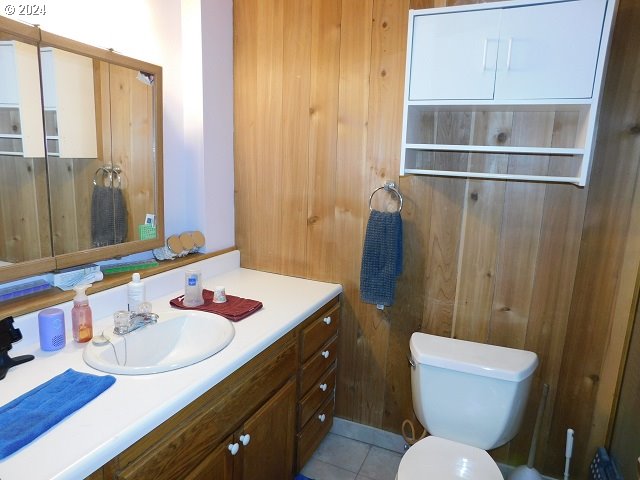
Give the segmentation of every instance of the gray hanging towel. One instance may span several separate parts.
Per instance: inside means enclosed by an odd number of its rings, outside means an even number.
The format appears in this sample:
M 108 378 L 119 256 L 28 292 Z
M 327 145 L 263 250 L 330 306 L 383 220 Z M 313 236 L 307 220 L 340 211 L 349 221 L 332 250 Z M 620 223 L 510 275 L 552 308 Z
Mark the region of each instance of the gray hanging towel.
M 360 279 L 360 296 L 362 301 L 373 304 L 388 306 L 393 304 L 397 277 L 402 273 L 403 250 L 402 245 L 403 236 L 402 231 L 402 220 L 399 212 L 383 212 L 372 210 L 370 214 L 367 226 L 363 250 Z
M 127 211 L 124 196 L 121 189 L 110 186 L 105 186 L 95 185 L 92 196 L 91 217 L 91 223 L 92 245 L 98 247 L 122 243 L 126 240 L 128 232 Z

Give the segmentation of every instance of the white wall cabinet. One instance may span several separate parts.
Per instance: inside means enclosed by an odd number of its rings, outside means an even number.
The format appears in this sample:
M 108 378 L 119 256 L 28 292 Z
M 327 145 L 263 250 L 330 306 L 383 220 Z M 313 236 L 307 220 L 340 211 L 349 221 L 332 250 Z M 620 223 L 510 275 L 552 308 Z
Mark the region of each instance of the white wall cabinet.
M 409 21 L 401 174 L 423 174 L 575 183 L 581 186 L 586 185 L 591 157 L 605 60 L 616 0 L 518 0 L 411 11 Z M 460 142 L 441 141 L 437 132 L 439 115 L 443 112 L 467 112 L 473 125 L 477 116 L 489 116 L 497 112 L 560 112 L 565 122 L 567 112 L 574 117 L 571 138 L 510 138 L 507 144 L 492 144 L 485 138 L 482 143 L 472 135 Z M 566 169 L 533 169 L 531 174 L 484 171 L 482 165 L 472 165 L 483 154 L 536 156 L 552 162 L 559 156 Z M 432 161 L 439 152 L 469 152 L 466 168 L 446 168 L 446 160 Z
M 37 48 L 32 45 L 16 41 L 0 41 L 0 155 L 21 156 L 28 158 L 44 158 L 44 142 L 42 132 L 42 115 Z

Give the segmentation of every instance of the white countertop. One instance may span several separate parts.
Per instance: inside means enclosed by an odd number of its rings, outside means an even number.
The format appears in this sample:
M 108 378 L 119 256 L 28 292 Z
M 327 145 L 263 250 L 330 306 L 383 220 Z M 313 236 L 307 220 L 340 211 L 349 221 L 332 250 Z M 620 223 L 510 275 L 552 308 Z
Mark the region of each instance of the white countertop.
M 80 479 L 84 478 L 246 363 L 342 291 L 340 285 L 313 281 L 239 268 L 239 255 L 237 251 L 144 279 L 147 286 L 147 299 L 152 301 L 155 311 L 167 310 L 171 299 L 183 293 L 184 269 L 201 268 L 206 289 L 223 284 L 228 294 L 262 301 L 263 309 L 235 324 L 235 338 L 223 351 L 197 364 L 169 372 L 139 376 L 115 375 L 116 383 L 102 394 L 23 448 L 0 462 L 0 480 Z M 5 380 L 0 381 L 0 406 L 70 368 L 86 373 L 103 374 L 87 366 L 82 359 L 83 345 L 74 343 L 68 328 L 66 348 L 55 352 L 43 352 L 39 348 L 35 313 L 16 318 L 15 326 L 21 329 L 24 338 L 8 353 L 13 356 L 30 353 L 36 356 L 35 360 L 10 369 Z M 94 333 L 112 330 L 112 312 L 126 307 L 126 287 L 122 286 L 89 296 L 94 313 Z M 60 306 L 66 312 L 66 324 L 70 327 L 69 303 Z

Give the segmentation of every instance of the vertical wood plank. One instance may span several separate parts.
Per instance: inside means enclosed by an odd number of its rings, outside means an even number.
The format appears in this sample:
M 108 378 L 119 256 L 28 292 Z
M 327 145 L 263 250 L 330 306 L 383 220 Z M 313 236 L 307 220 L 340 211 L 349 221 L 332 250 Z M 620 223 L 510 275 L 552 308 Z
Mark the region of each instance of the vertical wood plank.
M 524 348 L 531 300 L 532 288 L 536 267 L 541 223 L 545 191 L 545 183 L 511 181 L 506 183 L 505 200 L 505 210 L 501 229 L 497 275 L 490 324 L 489 343 L 516 348 Z M 514 145 L 550 146 L 552 141 L 554 112 L 519 112 L 514 114 L 512 140 Z M 509 159 L 508 173 L 542 175 L 547 174 L 549 157 L 529 155 L 522 156 L 512 155 Z
M 335 233 L 337 245 L 335 262 L 340 268 L 341 283 L 344 288 L 341 327 L 339 341 L 340 361 L 338 365 L 338 380 L 336 400 L 336 412 L 353 418 L 355 387 L 359 381 L 355 368 L 357 360 L 354 345 L 358 343 L 359 331 L 358 319 L 365 313 L 367 308 L 359 299 L 360 250 L 362 245 L 365 220 L 368 213 L 365 177 L 369 91 L 373 0 L 342 0 L 340 43 L 340 67 L 338 113 L 337 148 L 336 192 Z
M 235 0 L 233 9 L 234 21 L 234 150 L 235 164 L 234 172 L 235 206 L 235 231 L 236 243 L 242 252 L 241 259 L 242 266 L 255 268 L 256 256 L 256 246 L 259 232 L 254 227 L 254 217 L 259 214 L 255 210 L 257 185 L 256 168 L 256 132 L 258 115 L 257 86 L 257 61 L 258 51 L 257 24 L 260 19 L 257 14 L 257 0 Z
M 75 184 L 74 180 L 73 159 L 57 158 L 48 157 L 48 167 L 50 187 L 53 246 L 55 255 L 78 251 L 78 240 L 76 220 Z
M 427 218 L 430 223 L 425 276 L 425 301 L 421 331 L 451 337 L 453 328 L 453 315 L 457 285 L 458 262 L 466 181 L 460 178 L 450 178 L 432 177 L 428 183 L 432 194 L 428 200 L 430 204 L 430 214 Z M 467 112 L 440 112 L 436 117 L 436 142 L 446 144 L 468 144 L 470 140 L 472 116 Z M 443 153 L 433 157 L 433 167 L 465 171 L 468 163 L 468 155 L 463 153 Z
M 367 170 L 365 181 L 366 191 L 371 192 L 388 180 L 397 180 L 402 122 L 402 102 L 404 83 L 405 57 L 397 52 L 403 52 L 406 44 L 408 0 L 403 1 L 375 0 L 373 4 L 371 51 L 371 70 L 368 123 L 369 133 L 367 140 Z M 356 400 L 360 404 L 357 420 L 380 428 L 384 419 L 385 391 L 387 385 L 385 380 L 390 348 L 390 323 L 403 321 L 396 314 L 396 309 L 392 307 L 381 312 L 373 305 L 367 305 L 363 307 L 363 314 L 358 320 L 361 334 L 357 346 L 357 376 L 372 380 L 367 382 L 360 381 L 356 387 Z M 396 203 L 391 195 L 382 196 L 383 208 L 395 208 Z M 400 352 L 403 346 L 400 338 L 398 345 L 391 348 L 392 352 Z M 394 362 L 399 360 L 394 355 Z
M 336 174 L 338 166 L 336 160 L 338 112 L 340 54 L 341 0 L 312 0 L 310 114 L 308 200 L 308 224 L 306 274 L 314 278 L 329 280 L 335 279 L 336 265 L 334 260 L 337 247 L 335 240 Z
M 282 231 L 282 198 L 279 193 L 282 182 L 282 142 L 281 127 L 282 117 L 283 47 L 284 33 L 283 0 L 270 0 L 257 3 L 257 14 L 262 20 L 257 25 L 257 85 L 256 94 L 261 100 L 258 106 L 258 112 L 255 134 L 256 156 L 254 189 L 256 198 L 252 208 L 257 209 L 253 218 L 255 227 L 261 234 L 260 241 L 255 244 L 255 262 L 256 268 L 272 270 L 276 268 Z
M 284 0 L 284 32 L 282 116 L 282 162 L 280 166 L 282 178 L 281 189 L 282 206 L 281 213 L 280 253 L 277 269 L 280 273 L 301 276 L 306 272 L 307 216 L 306 208 L 308 193 L 309 150 L 310 118 L 309 114 L 311 31 L 311 0 Z M 273 192 L 274 197 L 278 197 L 278 192 Z
M 457 277 L 458 285 L 455 308 L 453 333 L 456 338 L 474 341 L 487 342 L 489 335 L 490 318 L 495 284 L 499 238 L 503 214 L 505 189 L 505 181 L 468 180 L 467 190 L 464 207 L 463 232 L 461 240 L 462 248 L 459 268 Z M 486 112 L 475 116 L 473 143 L 480 143 L 509 145 L 513 114 L 508 112 Z M 492 172 L 503 173 L 507 172 L 507 161 L 503 155 L 470 155 L 469 166 L 471 171 L 482 168 Z
M 390 326 L 389 349 L 386 373 L 386 384 L 384 415 L 382 427 L 386 430 L 399 431 L 403 420 L 410 419 L 418 429 L 419 425 L 413 409 L 411 389 L 410 369 L 407 359 L 410 338 L 413 332 L 424 330 L 423 315 L 429 301 L 422 293 L 426 291 L 429 280 L 427 268 L 432 210 L 431 193 L 431 178 L 420 176 L 405 176 L 400 179 L 400 190 L 404 198 L 404 206 L 402 211 L 404 243 L 404 256 L 403 273 L 398 279 L 396 299 Z

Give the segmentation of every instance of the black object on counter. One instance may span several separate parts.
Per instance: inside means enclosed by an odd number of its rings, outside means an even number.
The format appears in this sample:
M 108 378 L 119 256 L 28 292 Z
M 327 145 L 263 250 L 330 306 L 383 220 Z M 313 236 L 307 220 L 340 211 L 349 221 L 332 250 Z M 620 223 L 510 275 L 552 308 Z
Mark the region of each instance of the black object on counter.
M 19 329 L 13 327 L 14 318 L 10 316 L 0 320 L 0 380 L 4 379 L 9 368 L 13 367 L 32 360 L 36 357 L 32 355 L 24 355 L 13 358 L 9 357 L 8 352 L 12 347 L 12 344 L 22 339 L 22 335 Z

